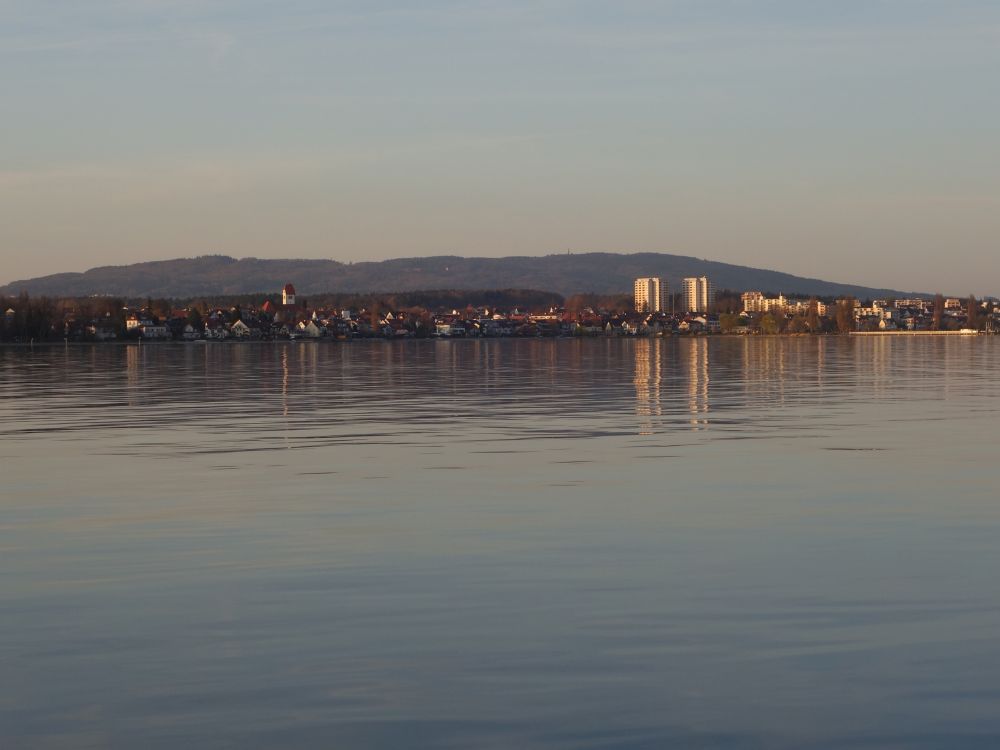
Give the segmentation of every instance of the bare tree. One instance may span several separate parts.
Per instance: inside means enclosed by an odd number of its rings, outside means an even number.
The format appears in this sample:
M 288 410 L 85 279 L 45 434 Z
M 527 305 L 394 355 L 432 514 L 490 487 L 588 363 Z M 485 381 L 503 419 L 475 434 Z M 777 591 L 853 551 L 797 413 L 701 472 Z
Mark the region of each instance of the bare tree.
M 806 319 L 806 324 L 811 332 L 817 332 L 821 327 L 818 310 L 819 310 L 819 301 L 814 297 L 809 300 L 809 304 Z
M 967 328 L 977 329 L 980 324 L 979 303 L 974 295 L 970 295 L 967 304 Z
M 933 304 L 932 325 L 932 330 L 939 331 L 941 328 L 942 319 L 945 305 L 943 295 L 939 293 L 935 295 Z
M 855 321 L 854 317 L 855 301 L 853 297 L 848 297 L 838 301 L 836 306 L 835 317 L 838 332 L 843 333 L 848 333 L 855 330 Z

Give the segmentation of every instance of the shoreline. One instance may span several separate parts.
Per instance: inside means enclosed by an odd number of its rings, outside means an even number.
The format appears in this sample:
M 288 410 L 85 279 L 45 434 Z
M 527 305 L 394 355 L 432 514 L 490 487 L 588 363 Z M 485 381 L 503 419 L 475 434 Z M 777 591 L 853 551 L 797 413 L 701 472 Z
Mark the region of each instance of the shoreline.
M 385 343 L 425 341 L 432 342 L 538 340 L 554 341 L 583 340 L 595 341 L 612 339 L 629 340 L 674 339 L 752 339 L 833 338 L 870 337 L 928 337 L 955 336 L 969 338 L 988 338 L 998 334 L 981 331 L 857 331 L 842 334 L 838 333 L 812 334 L 808 333 L 744 334 L 732 333 L 606 336 L 602 335 L 570 336 L 502 336 L 452 337 L 438 336 L 422 338 L 393 338 L 371 337 L 344 340 L 323 338 L 273 339 L 182 340 L 76 341 L 0 342 L 0 348 L 21 349 L 39 347 L 88 347 L 191 346 L 214 346 L 280 344 L 324 344 L 349 345 L 361 342 L 374 342 Z
M 897 330 L 895 331 L 860 331 L 852 332 L 846 335 L 853 336 L 964 336 L 971 337 L 996 335 L 989 332 L 983 331 L 968 330 L 952 331 L 903 331 Z

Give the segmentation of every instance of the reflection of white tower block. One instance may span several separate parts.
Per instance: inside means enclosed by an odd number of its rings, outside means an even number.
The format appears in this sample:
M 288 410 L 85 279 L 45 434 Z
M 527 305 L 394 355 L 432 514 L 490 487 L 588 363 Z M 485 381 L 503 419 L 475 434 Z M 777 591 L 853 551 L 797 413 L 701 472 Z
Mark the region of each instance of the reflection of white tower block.
M 295 294 L 296 294 L 294 286 L 290 283 L 289 283 L 284 286 L 282 293 L 282 304 L 287 307 L 295 305 Z

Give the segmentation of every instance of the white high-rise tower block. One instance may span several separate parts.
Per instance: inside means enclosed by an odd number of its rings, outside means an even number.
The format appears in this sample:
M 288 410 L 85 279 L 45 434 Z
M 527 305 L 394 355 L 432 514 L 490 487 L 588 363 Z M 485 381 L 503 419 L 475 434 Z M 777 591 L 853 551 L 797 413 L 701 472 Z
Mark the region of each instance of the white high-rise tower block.
M 684 279 L 684 296 L 686 309 L 690 312 L 708 312 L 715 299 L 715 287 L 705 275 L 701 277 L 689 277 Z
M 635 311 L 640 312 L 662 312 L 667 309 L 668 287 L 666 280 L 656 277 L 636 278 L 634 285 Z

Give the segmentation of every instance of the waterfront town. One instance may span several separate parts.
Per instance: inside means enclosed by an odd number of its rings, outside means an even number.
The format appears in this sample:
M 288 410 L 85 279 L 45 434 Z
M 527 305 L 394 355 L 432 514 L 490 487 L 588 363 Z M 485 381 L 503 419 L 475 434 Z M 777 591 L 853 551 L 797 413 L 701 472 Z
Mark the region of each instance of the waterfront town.
M 134 303 L 102 297 L 59 300 L 23 296 L 0 300 L 0 341 L 20 343 L 50 341 L 203 341 L 396 339 L 419 338 L 616 336 L 931 333 L 979 334 L 1000 331 L 1000 303 L 994 299 L 930 297 L 861 300 L 794 297 L 751 290 L 740 292 L 717 290 L 708 277 L 685 278 L 679 293 L 669 293 L 667 280 L 653 277 L 635 279 L 633 296 L 605 297 L 580 294 L 557 303 L 533 304 L 529 293 L 522 304 L 477 305 L 471 302 L 462 307 L 434 308 L 417 304 L 393 308 L 375 295 L 368 295 L 366 304 L 351 308 L 309 303 L 288 282 L 278 295 L 265 295 L 246 304 L 215 305 L 206 301 L 175 307 L 167 300 Z M 472 300 L 477 292 L 459 293 Z

